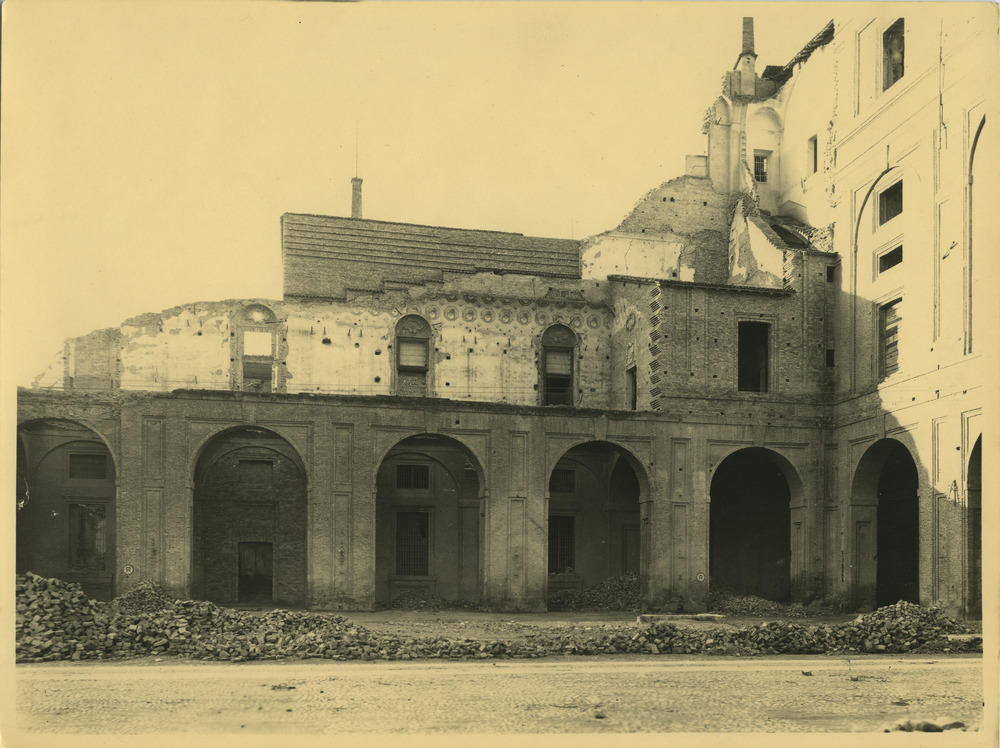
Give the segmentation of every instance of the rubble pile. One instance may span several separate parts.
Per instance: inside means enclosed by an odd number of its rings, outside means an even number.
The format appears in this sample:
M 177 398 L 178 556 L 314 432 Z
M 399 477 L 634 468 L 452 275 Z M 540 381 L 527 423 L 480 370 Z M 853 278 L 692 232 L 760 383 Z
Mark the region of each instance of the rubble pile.
M 539 630 L 515 639 L 497 637 L 491 641 L 437 637 L 409 637 L 380 634 L 355 624 L 341 615 L 277 610 L 261 614 L 224 608 L 209 602 L 171 600 L 157 585 L 141 585 L 109 604 L 88 600 L 79 585 L 29 574 L 17 577 L 16 661 L 21 662 L 131 657 L 141 655 L 174 656 L 235 662 L 283 658 L 370 659 L 374 660 L 528 658 L 562 655 L 633 654 L 691 654 L 736 655 L 937 652 L 982 651 L 982 637 L 948 639 L 963 627 L 939 611 L 901 602 L 839 625 L 804 624 L 791 621 L 775 621 L 742 627 L 722 626 L 709 629 L 666 622 L 629 626 L 572 626 Z
M 836 610 L 818 601 L 805 605 L 798 603 L 780 603 L 752 595 L 739 595 L 723 584 L 713 580 L 707 600 L 708 611 L 733 616 L 768 617 L 798 618 L 834 614 Z
M 549 594 L 547 602 L 550 611 L 580 611 L 584 612 L 601 611 L 638 611 L 640 607 L 639 577 L 633 573 L 609 578 L 590 588 L 580 591 L 556 591 Z
M 398 595 L 391 600 L 377 606 L 381 610 L 428 610 L 432 611 L 449 610 L 460 610 L 464 609 L 473 610 L 478 609 L 478 604 L 473 602 L 457 601 L 446 600 L 434 594 L 418 590 L 407 590 Z
M 18 661 L 79 660 L 96 647 L 98 637 L 105 627 L 107 617 L 100 608 L 100 604 L 89 600 L 79 585 L 28 573 L 17 577 L 15 585 L 16 595 L 16 657 Z

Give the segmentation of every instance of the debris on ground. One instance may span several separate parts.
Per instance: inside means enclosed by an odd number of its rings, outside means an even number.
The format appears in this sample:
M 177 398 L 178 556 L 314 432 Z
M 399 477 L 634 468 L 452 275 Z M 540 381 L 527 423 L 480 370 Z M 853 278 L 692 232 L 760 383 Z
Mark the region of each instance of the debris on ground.
M 478 603 L 467 601 L 451 601 L 430 593 L 418 590 L 407 590 L 387 602 L 378 605 L 377 610 L 427 610 L 431 611 L 450 610 L 479 610 Z
M 900 719 L 893 726 L 885 728 L 881 731 L 888 732 L 900 731 L 911 732 L 941 732 L 954 729 L 965 731 L 967 728 L 966 723 L 946 717 L 939 717 L 933 720 L 919 719 Z
M 594 586 L 580 591 L 575 590 L 555 591 L 549 593 L 547 600 L 549 610 L 561 612 L 638 611 L 641 607 L 638 575 L 634 574 L 627 574 L 608 578 Z
M 796 618 L 812 617 L 835 614 L 838 610 L 817 600 L 805 605 L 801 603 L 782 603 L 751 595 L 740 595 L 723 583 L 712 578 L 707 601 L 708 611 L 732 616 Z
M 678 626 L 670 622 L 609 626 L 575 625 L 553 628 L 518 626 L 518 637 L 501 631 L 493 640 L 377 633 L 336 614 L 280 610 L 258 613 L 222 607 L 206 601 L 174 600 L 156 585 L 146 582 L 108 604 L 87 599 L 80 585 L 28 574 L 16 579 L 16 658 L 18 662 L 172 656 L 237 662 L 280 658 L 366 660 L 537 658 L 556 655 L 649 654 L 756 655 L 930 652 L 982 652 L 982 637 L 948 638 L 964 627 L 941 612 L 902 601 L 841 624 L 808 624 L 789 621 L 772 621 L 739 628 Z

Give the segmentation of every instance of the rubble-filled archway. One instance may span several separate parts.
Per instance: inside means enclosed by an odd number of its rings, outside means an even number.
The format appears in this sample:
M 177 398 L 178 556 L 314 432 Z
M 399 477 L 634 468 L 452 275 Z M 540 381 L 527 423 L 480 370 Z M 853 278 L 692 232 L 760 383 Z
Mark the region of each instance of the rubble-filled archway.
M 22 424 L 18 430 L 17 471 L 16 567 L 18 573 L 31 572 L 81 584 L 87 594 L 95 599 L 110 600 L 115 593 L 116 547 L 116 466 L 110 450 L 98 434 L 80 423 L 59 419 L 41 419 Z
M 237 427 L 215 435 L 203 447 L 195 468 L 194 483 L 192 575 L 192 596 L 223 604 L 248 603 L 303 605 L 306 601 L 306 534 L 307 512 L 306 471 L 297 452 L 285 439 L 270 430 L 254 427 Z
M 610 579 L 623 578 L 622 593 L 628 584 L 642 590 L 641 580 L 643 544 L 641 540 L 640 503 L 645 476 L 636 458 L 621 447 L 607 442 L 587 442 L 568 450 L 553 467 L 548 480 L 549 501 L 547 538 L 548 594 L 586 590 Z
M 728 456 L 719 464 L 711 481 L 710 496 L 709 565 L 711 582 L 741 595 L 752 595 L 779 602 L 789 601 L 791 594 L 791 512 L 792 486 L 799 486 L 798 478 L 790 464 L 778 454 L 767 449 L 754 447 L 739 450 Z
M 981 448 L 982 436 L 976 440 L 969 459 L 967 475 L 967 513 L 966 530 L 967 566 L 966 615 L 971 618 L 982 618 L 982 508 L 981 489 L 982 481 Z
M 876 442 L 866 450 L 857 467 L 852 486 L 852 502 L 855 508 L 854 567 L 857 602 L 863 606 L 881 606 L 895 603 L 902 600 L 919 604 L 919 513 L 917 469 L 909 450 L 898 440 L 887 438 Z M 874 513 L 861 511 L 865 507 L 874 507 Z
M 431 595 L 450 601 L 463 603 L 478 601 L 481 593 L 482 563 L 482 527 L 481 516 L 485 491 L 485 477 L 479 462 L 470 450 L 455 439 L 436 434 L 420 434 L 403 439 L 388 452 L 379 467 L 376 480 L 375 554 L 375 603 L 381 606 L 402 596 Z

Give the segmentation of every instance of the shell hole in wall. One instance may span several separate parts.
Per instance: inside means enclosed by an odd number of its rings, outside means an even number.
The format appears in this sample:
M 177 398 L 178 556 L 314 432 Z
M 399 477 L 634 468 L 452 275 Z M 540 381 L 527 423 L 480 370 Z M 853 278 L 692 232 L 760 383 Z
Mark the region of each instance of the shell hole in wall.
M 326 337 L 321 340 L 323 345 L 332 345 L 332 342 L 330 338 Z
M 376 376 L 375 378 L 374 376 L 374 381 L 377 383 L 381 382 L 381 380 L 380 376 Z

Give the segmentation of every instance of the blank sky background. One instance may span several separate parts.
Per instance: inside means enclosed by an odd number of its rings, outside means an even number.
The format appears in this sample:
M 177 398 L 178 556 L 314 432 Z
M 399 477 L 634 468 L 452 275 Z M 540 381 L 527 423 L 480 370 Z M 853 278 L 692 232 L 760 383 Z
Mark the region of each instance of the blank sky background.
M 843 5 L 820 3 L 419 3 L 59 2 L 7 0 L 3 7 L 2 169 L 0 271 L 5 385 L 25 385 L 61 352 L 63 338 L 118 324 L 129 316 L 201 300 L 250 297 L 281 298 L 280 215 L 285 212 L 350 215 L 350 183 L 357 155 L 366 218 L 580 239 L 613 228 L 647 191 L 684 172 L 684 154 L 705 152 L 702 116 L 719 92 L 721 78 L 741 52 L 741 18 L 754 15 L 759 68 L 787 62 Z

